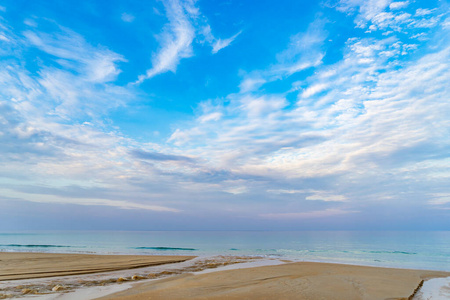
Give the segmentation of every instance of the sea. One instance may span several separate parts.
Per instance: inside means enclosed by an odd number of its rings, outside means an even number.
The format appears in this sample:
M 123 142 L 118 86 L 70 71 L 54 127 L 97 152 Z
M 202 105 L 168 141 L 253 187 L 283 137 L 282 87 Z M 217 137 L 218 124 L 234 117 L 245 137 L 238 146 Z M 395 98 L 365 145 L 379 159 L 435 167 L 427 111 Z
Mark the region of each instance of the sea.
M 63 253 L 118 254 L 157 255 L 184 255 L 207 256 L 225 255 L 236 256 L 254 256 L 287 260 L 338 263 L 385 267 L 450 271 L 450 231 L 29 231 L 25 232 L 0 232 L 0 252 L 40 252 Z

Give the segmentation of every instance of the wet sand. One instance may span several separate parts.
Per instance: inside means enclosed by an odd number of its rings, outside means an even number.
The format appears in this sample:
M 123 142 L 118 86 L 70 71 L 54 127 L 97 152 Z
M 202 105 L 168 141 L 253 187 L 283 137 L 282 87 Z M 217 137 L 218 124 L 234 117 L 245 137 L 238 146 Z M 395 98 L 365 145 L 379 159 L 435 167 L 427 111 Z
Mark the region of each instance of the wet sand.
M 29 253 L 18 253 L 0 252 L 0 281 L 12 280 L 41 278 L 57 276 L 74 275 L 87 274 L 112 271 L 137 268 L 185 261 L 194 258 L 193 256 L 176 256 L 120 255 L 100 255 L 78 254 Z
M 222 271 L 199 275 L 185 274 L 175 277 L 154 281 L 136 284 L 133 288 L 97 299 L 135 300 L 140 299 L 214 299 L 218 300 L 229 299 L 249 299 L 306 299 L 310 300 L 321 299 L 365 299 L 369 300 L 382 299 L 409 299 L 422 281 L 431 278 L 450 276 L 447 272 L 384 268 L 322 263 L 302 262 L 279 265 Z

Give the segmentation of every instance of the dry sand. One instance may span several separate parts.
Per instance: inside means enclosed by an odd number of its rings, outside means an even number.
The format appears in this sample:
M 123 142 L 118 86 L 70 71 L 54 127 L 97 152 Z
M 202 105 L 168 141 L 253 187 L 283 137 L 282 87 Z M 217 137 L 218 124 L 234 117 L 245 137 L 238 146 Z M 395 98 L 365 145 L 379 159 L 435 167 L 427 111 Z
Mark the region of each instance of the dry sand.
M 429 278 L 450 276 L 449 272 L 397 269 L 321 263 L 302 262 L 281 265 L 223 271 L 198 275 L 188 274 L 156 281 L 137 284 L 131 289 L 113 294 L 99 299 L 133 300 L 140 299 L 221 299 L 250 299 L 306 299 L 310 300 L 321 299 L 345 299 L 349 300 L 356 299 L 408 299 L 423 280 Z
M 137 268 L 170 263 L 181 262 L 193 258 L 193 256 L 150 256 L 128 255 L 99 255 L 77 254 L 30 253 L 16 253 L 0 252 L 0 281 L 8 280 L 27 279 L 40 278 L 57 276 L 87 274 Z

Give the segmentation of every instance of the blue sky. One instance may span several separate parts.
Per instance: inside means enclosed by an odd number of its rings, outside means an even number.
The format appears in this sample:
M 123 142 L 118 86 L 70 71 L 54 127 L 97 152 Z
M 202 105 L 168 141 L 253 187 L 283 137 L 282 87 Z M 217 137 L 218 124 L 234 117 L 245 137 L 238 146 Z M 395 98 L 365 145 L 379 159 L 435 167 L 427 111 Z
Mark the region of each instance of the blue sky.
M 218 229 L 255 230 L 406 229 L 446 230 L 450 225 L 450 17 L 448 1 L 331 0 L 317 1 L 48 1 L 0 0 L 0 228 L 6 230 L 39 229 L 114 229 L 137 230 Z

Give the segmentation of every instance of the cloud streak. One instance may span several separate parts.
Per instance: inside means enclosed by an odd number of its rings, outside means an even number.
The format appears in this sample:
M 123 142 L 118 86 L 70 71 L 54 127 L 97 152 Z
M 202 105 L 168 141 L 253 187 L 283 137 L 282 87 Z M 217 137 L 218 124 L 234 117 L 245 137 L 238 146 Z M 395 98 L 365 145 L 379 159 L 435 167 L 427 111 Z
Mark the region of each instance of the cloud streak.
M 265 70 L 255 70 L 245 75 L 240 85 L 240 89 L 241 93 L 248 92 L 252 92 L 257 90 L 267 83 L 285 79 L 294 74 L 321 65 L 325 54 L 322 48 L 324 42 L 327 36 L 327 32 L 323 29 L 327 21 L 317 17 L 317 19 L 309 25 L 306 31 L 291 36 L 290 41 L 286 49 L 277 54 L 276 58 L 277 62 Z
M 194 162 L 194 159 L 185 156 L 165 154 L 156 152 L 151 152 L 139 150 L 131 150 L 131 155 L 137 158 L 146 160 L 163 161 L 175 161 L 190 162 Z
M 243 32 L 241 31 L 239 31 L 239 32 L 229 38 L 224 39 L 220 39 L 220 38 L 214 41 L 212 45 L 212 53 L 214 54 L 227 47 Z
M 269 219 L 305 219 L 322 218 L 334 216 L 339 215 L 358 213 L 358 211 L 348 211 L 340 209 L 325 209 L 327 210 L 317 211 L 304 212 L 292 213 L 280 213 L 266 214 L 262 214 L 261 217 Z
M 145 80 L 151 78 L 155 75 L 169 71 L 175 72 L 178 64 L 181 59 L 191 57 L 193 54 L 192 43 L 195 36 L 195 29 L 192 23 L 192 19 L 198 15 L 198 11 L 195 7 L 192 2 L 188 1 L 184 2 L 175 0 L 168 0 L 163 2 L 169 23 L 165 27 L 162 33 L 158 38 L 162 48 L 152 57 L 152 68 L 148 70 L 145 75 L 140 75 L 138 79 L 137 84 L 141 83 Z
M 135 83 L 138 84 L 159 74 L 164 73 L 169 71 L 175 73 L 178 65 L 182 59 L 192 57 L 194 53 L 192 45 L 196 36 L 202 35 L 206 41 L 212 45 L 212 53 L 214 54 L 231 44 L 241 33 L 240 31 L 231 37 L 226 39 L 215 38 L 212 34 L 206 18 L 200 14 L 199 8 L 195 6 L 195 1 L 173 0 L 165 0 L 163 3 L 169 23 L 164 27 L 163 31 L 157 38 L 160 44 L 160 49 L 153 55 L 152 62 L 152 68 L 146 71 L 145 75 L 140 75 Z

